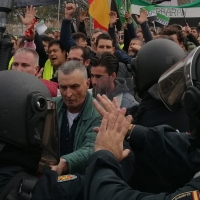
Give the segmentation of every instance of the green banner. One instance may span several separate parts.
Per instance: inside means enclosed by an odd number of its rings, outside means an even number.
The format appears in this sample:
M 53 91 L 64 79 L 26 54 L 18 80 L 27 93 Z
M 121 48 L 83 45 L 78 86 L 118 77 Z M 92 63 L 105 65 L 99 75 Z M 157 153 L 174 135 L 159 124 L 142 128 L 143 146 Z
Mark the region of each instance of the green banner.
M 127 12 L 131 13 L 131 1 L 129 0 L 124 1 L 124 2 L 123 4 L 122 0 L 115 0 L 117 8 L 119 15 L 119 16 L 121 23 L 124 23 L 126 21 L 124 15 L 125 17 L 125 13 Z M 134 28 L 135 27 L 136 29 L 138 25 L 137 24 L 133 19 Z
M 200 1 L 198 0 L 194 0 L 193 2 L 185 4 L 178 6 L 164 6 L 156 5 L 156 7 L 165 8 L 165 7 L 178 8 L 189 8 L 200 7 Z M 151 0 L 131 0 L 131 4 L 132 4 L 140 6 L 147 6 L 151 5 Z
M 157 13 L 157 18 L 156 22 L 157 22 L 165 26 L 169 24 L 170 18 L 164 15 Z
M 119 16 L 121 23 L 124 23 L 125 22 L 125 18 L 124 18 L 126 10 L 126 9 L 122 1 L 120 0 L 115 0 L 116 2 L 117 9 L 119 14 Z

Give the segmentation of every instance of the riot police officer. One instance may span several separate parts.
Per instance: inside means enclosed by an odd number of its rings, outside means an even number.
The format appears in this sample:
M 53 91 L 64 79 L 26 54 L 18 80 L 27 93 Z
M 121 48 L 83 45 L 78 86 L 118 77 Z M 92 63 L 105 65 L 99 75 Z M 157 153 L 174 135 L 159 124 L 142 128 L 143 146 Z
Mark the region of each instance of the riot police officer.
M 83 193 L 83 184 L 84 178 L 79 175 L 73 175 L 61 177 L 58 177 L 57 173 L 48 169 L 49 166 L 57 164 L 59 160 L 59 141 L 57 127 L 56 108 L 49 92 L 45 85 L 37 78 L 24 72 L 12 71 L 2 71 L 0 74 L 0 91 L 1 95 L 0 102 L 0 181 L 0 200 L 23 199 L 49 199 L 49 194 L 52 198 L 56 196 L 59 200 L 64 196 L 67 200 L 69 196 L 72 199 L 82 199 Z M 40 165 L 40 170 L 47 169 L 39 180 L 37 171 Z M 78 188 L 75 190 L 71 188 Z
M 163 124 L 166 124 L 173 127 L 181 132 L 189 132 L 189 120 L 184 108 L 182 105 L 179 105 L 178 109 L 173 113 L 169 111 L 161 100 L 159 94 L 158 94 L 156 85 L 160 76 L 177 62 L 184 57 L 185 57 L 185 53 L 178 44 L 170 40 L 166 39 L 156 39 L 149 42 L 142 47 L 138 54 L 136 58 L 132 60 L 132 66 L 134 73 L 135 84 L 135 88 L 137 95 L 141 98 L 141 102 L 138 107 L 134 107 L 129 111 L 134 117 L 135 124 L 141 125 L 147 127 L 151 127 Z

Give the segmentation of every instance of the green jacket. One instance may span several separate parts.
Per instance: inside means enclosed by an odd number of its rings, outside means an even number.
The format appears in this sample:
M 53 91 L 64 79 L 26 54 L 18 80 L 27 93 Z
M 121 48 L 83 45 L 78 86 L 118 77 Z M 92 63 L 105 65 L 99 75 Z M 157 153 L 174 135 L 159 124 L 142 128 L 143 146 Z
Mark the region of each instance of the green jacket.
M 73 152 L 69 154 L 62 156 L 62 158 L 66 160 L 68 164 L 69 173 L 81 173 L 85 171 L 86 165 L 87 162 L 90 155 L 93 154 L 94 150 L 94 145 L 96 137 L 96 133 L 93 130 L 94 127 L 99 127 L 102 119 L 100 115 L 96 109 L 93 104 L 93 99 L 92 95 L 87 92 L 86 101 L 76 128 L 73 147 Z M 61 130 L 62 121 L 64 112 L 64 107 L 62 97 L 56 97 L 55 100 L 57 104 L 58 120 L 59 134 Z

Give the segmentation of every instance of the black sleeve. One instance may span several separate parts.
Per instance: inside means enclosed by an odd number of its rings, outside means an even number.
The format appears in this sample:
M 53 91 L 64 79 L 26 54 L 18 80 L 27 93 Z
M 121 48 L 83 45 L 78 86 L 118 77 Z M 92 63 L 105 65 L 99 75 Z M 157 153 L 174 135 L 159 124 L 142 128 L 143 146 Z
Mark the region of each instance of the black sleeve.
M 66 51 L 69 52 L 70 48 L 73 46 L 77 46 L 76 42 L 74 41 L 72 37 L 71 26 L 71 20 L 64 19 L 62 22 L 60 36 L 60 41 L 64 46 Z
M 128 156 L 120 162 L 120 165 L 122 168 L 123 173 L 125 182 L 129 182 L 131 179 L 133 175 L 135 167 L 135 160 L 133 152 L 131 151 Z M 124 149 L 129 149 L 131 150 L 131 148 L 128 142 L 124 141 Z
M 141 24 L 141 28 L 143 33 L 143 36 L 145 40 L 145 44 L 146 43 L 150 41 L 153 40 L 153 37 L 150 31 L 149 26 L 147 22 L 145 22 Z
M 127 29 L 124 29 L 124 45 L 123 50 L 127 52 L 128 52 L 129 45 L 131 40 L 130 37 L 129 33 Z
M 90 200 L 119 200 L 170 200 L 174 197 L 185 192 L 193 191 L 200 189 L 200 177 L 193 179 L 187 184 L 183 187 L 171 194 L 163 193 L 158 194 L 154 194 L 146 193 L 131 189 L 125 182 L 124 179 L 121 167 L 115 158 L 113 154 L 108 151 L 102 150 L 93 154 L 90 160 L 90 166 L 86 169 L 85 188 L 85 199 Z
M 72 35 L 74 33 L 76 33 L 73 23 L 71 23 L 71 31 Z
M 80 22 L 78 27 L 78 31 L 84 33 L 87 37 L 87 35 L 85 27 L 85 23 L 84 22 Z
M 199 46 L 199 43 L 197 39 L 191 34 L 190 33 L 187 37 L 189 41 L 193 43 L 195 46 Z
M 111 28 L 109 25 L 108 32 L 109 34 L 112 39 L 114 44 L 115 44 L 115 50 L 121 50 L 117 42 L 115 32 L 115 28 Z
M 175 131 L 171 126 L 163 125 L 151 128 L 147 128 L 137 125 L 136 125 L 132 132 L 130 139 L 130 144 L 133 150 L 134 151 L 138 151 L 144 153 L 159 169 L 164 175 L 169 174 L 174 176 L 173 178 L 181 179 L 184 184 L 186 179 L 188 182 L 194 175 L 194 174 L 198 172 L 200 168 L 200 149 L 191 144 L 191 136 L 185 133 L 180 133 Z M 184 176 L 180 175 L 184 173 Z
M 133 23 L 129 24 L 127 24 L 127 28 L 130 36 L 130 39 L 137 38 L 137 36 Z
M 67 199 L 74 200 L 82 200 L 84 195 L 83 193 L 84 191 L 84 177 L 79 175 L 76 175 L 77 178 L 73 180 L 64 181 L 62 182 L 58 182 L 58 176 L 57 172 L 49 170 L 37 181 L 37 182 L 32 193 L 32 200 L 63 200 Z
M 44 48 L 42 41 L 38 33 L 36 31 L 36 33 L 35 37 L 34 42 L 36 46 L 36 52 L 38 53 L 39 57 L 39 65 L 42 69 L 43 68 L 48 58 L 48 56 L 45 51 Z

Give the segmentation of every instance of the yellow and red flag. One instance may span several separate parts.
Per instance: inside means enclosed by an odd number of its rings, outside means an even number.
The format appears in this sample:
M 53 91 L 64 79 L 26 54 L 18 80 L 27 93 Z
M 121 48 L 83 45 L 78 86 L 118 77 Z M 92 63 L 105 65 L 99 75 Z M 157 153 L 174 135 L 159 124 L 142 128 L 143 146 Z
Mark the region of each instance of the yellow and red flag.
M 89 9 L 89 13 L 90 15 L 94 20 L 94 28 L 99 28 L 106 31 L 108 30 L 109 21 L 110 3 L 112 1 L 108 0 L 88 0 L 89 5 L 90 5 Z

